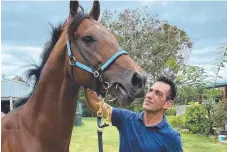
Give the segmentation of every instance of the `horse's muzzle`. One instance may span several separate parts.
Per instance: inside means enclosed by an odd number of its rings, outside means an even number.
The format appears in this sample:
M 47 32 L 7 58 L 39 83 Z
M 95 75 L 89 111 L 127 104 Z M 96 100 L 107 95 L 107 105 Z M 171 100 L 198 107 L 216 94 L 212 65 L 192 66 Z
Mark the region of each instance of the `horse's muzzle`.
M 147 78 L 147 74 L 143 71 L 138 73 L 134 71 L 128 69 L 126 70 L 121 72 L 115 73 L 117 72 L 112 73 L 112 71 L 109 76 L 113 79 L 111 79 L 111 84 L 113 84 L 111 88 L 111 94 L 116 97 L 118 98 L 118 102 L 123 105 L 126 105 L 131 103 L 137 98 L 143 97 L 145 94 L 145 93 L 144 89 L 146 84 Z

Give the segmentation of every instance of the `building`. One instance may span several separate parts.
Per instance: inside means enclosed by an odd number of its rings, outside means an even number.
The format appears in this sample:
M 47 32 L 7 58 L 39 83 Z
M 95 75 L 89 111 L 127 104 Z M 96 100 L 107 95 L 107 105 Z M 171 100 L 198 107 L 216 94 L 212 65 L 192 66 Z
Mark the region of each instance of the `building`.
M 224 81 L 224 82 L 212 84 L 206 86 L 206 89 L 217 88 L 221 88 L 222 90 L 222 97 L 223 99 L 227 99 L 227 81 Z
M 7 113 L 13 109 L 13 105 L 15 101 L 22 97 L 24 97 L 28 95 L 32 90 L 32 86 L 22 81 L 17 80 L 13 79 L 9 79 L 5 78 L 6 79 L 1 79 L 1 111 L 5 113 Z

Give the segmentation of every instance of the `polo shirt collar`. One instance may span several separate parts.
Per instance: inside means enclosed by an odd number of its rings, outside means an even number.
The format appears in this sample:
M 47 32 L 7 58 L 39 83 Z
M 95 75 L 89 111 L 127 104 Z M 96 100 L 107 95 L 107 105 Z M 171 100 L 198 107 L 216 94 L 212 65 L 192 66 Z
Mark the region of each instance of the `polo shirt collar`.
M 150 128 L 156 128 L 160 129 L 164 128 L 167 124 L 166 116 L 164 115 L 163 114 L 163 118 L 161 122 L 155 125 L 149 126 L 146 127 Z M 139 114 L 138 118 L 141 122 L 142 121 L 143 124 L 145 125 L 143 118 L 144 118 L 144 111 L 140 113 Z

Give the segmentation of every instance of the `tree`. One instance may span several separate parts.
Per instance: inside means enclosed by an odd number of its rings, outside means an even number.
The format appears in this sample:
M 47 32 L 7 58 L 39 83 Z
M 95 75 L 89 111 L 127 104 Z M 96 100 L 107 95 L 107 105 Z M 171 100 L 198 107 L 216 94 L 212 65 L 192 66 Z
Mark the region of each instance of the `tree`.
M 173 79 L 175 78 L 178 72 L 184 65 L 187 57 L 192 47 L 192 43 L 186 33 L 186 32 L 174 26 L 167 23 L 169 22 L 158 19 L 158 15 L 154 15 L 148 12 L 148 7 L 146 7 L 142 9 L 137 9 L 133 10 L 127 9 L 120 13 L 114 12 L 107 10 L 102 14 L 101 23 L 115 34 L 122 48 L 127 50 L 131 56 L 138 64 L 142 66 L 149 75 L 151 82 L 155 82 L 158 76 L 165 75 Z
M 210 76 L 203 68 L 196 66 L 185 66 L 185 68 L 181 71 L 179 72 L 177 78 L 176 76 L 176 81 L 178 88 L 178 95 L 176 101 L 176 103 L 182 103 L 186 104 L 189 102 L 198 100 L 197 101 L 200 103 L 202 103 L 202 95 L 203 95 L 205 90 L 205 86 L 208 82 L 209 80 L 205 78 L 211 77 Z
M 227 128 L 225 128 L 225 124 L 227 124 L 227 100 L 225 99 L 223 99 L 222 103 L 221 101 L 219 105 L 215 105 L 213 101 L 212 103 L 212 100 L 215 100 L 213 95 L 211 102 L 208 100 L 205 104 L 206 107 L 208 112 L 208 116 L 210 123 L 210 130 L 212 130 L 214 122 L 221 121 L 219 122 L 223 122 L 223 126 L 224 130 L 227 130 Z M 219 76 L 219 71 L 220 73 L 221 68 L 224 68 L 227 62 L 227 44 L 225 44 L 218 48 L 219 49 L 218 53 L 219 57 L 217 58 L 217 62 L 215 66 L 214 65 L 215 75 L 215 79 L 213 83 L 215 87 L 215 85 L 218 78 L 219 78 L 223 79 L 221 78 L 223 77 Z M 214 92 L 215 88 L 213 86 L 212 92 Z M 218 106 L 219 106 L 219 108 L 215 108 Z M 224 115 L 220 115 L 221 114 L 222 114 Z M 217 116 L 218 114 L 218 118 Z M 224 111 L 224 114 L 223 113 Z
M 206 89 L 206 85 L 211 82 L 211 84 L 215 84 L 218 78 L 222 78 L 219 76 L 219 72 L 221 68 L 225 67 L 227 52 L 227 48 L 226 46 L 222 46 L 220 51 L 217 53 L 221 56 L 217 59 L 217 62 L 214 68 L 215 73 L 213 79 L 214 80 L 208 79 L 206 79 L 212 77 L 206 73 L 203 68 L 194 66 L 186 66 L 184 70 L 177 77 L 179 89 L 178 100 L 185 100 L 187 101 L 183 103 L 187 103 L 191 97 L 196 97 L 201 105 L 206 111 L 208 128 L 207 133 L 211 134 L 215 133 L 214 132 L 213 128 L 215 124 L 217 128 L 219 126 L 224 126 L 224 122 L 225 118 L 227 120 L 225 115 L 227 115 L 227 105 L 225 102 L 221 102 L 217 104 L 215 103 L 215 99 L 216 97 L 221 95 L 221 90 L 218 88 L 213 88 L 212 90 Z M 197 122 L 198 120 L 195 116 Z M 192 110 L 195 111 L 195 109 Z
M 222 67 L 223 69 L 225 66 L 226 63 L 227 65 L 227 44 L 225 44 L 218 48 L 219 50 L 217 54 L 219 55 L 217 59 L 216 60 L 216 65 L 215 63 L 213 70 L 214 68 L 215 79 L 213 83 L 215 84 L 218 78 L 223 79 L 220 75 L 219 77 L 219 73 Z
M 21 82 L 25 82 L 23 78 L 20 76 L 16 75 L 13 79 L 14 80 L 20 81 Z

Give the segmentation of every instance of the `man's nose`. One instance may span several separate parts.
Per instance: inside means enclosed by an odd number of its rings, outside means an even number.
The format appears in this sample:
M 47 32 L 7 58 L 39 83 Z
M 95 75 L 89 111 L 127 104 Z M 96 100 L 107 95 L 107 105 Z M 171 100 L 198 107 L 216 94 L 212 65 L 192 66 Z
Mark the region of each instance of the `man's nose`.
M 146 96 L 146 98 L 150 98 L 148 99 L 153 98 L 153 94 L 154 96 L 153 92 L 148 92 Z

